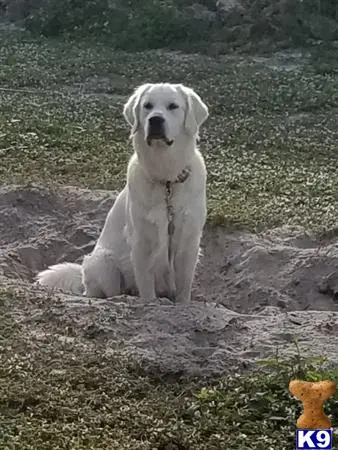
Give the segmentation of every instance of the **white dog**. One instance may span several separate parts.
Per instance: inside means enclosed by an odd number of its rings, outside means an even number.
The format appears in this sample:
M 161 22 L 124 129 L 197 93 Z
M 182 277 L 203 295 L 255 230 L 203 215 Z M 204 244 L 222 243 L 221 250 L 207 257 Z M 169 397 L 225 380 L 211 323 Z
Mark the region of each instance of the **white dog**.
M 208 118 L 208 108 L 193 90 L 182 85 L 165 83 L 141 85 L 124 105 L 124 115 L 131 128 L 131 135 L 135 152 L 129 161 L 126 186 L 118 196 L 106 219 L 104 227 L 92 253 L 85 256 L 82 265 L 67 263 L 57 264 L 38 274 L 37 282 L 42 285 L 92 297 L 112 297 L 135 289 L 141 297 L 150 299 L 163 296 L 182 302 L 190 301 L 192 284 L 199 253 L 200 241 L 206 218 L 206 168 L 202 157 L 196 146 L 200 125 Z

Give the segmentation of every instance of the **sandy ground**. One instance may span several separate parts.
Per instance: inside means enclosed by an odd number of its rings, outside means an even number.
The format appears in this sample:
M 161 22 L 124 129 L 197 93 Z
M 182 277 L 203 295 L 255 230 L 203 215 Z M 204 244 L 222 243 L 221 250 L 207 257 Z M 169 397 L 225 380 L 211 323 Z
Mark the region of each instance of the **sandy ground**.
M 48 294 L 48 300 L 42 308 L 31 307 L 12 311 L 18 321 L 24 320 L 35 337 L 42 331 L 54 333 L 57 326 L 57 339 L 79 339 L 90 346 L 96 342 L 104 346 L 108 354 L 118 351 L 130 355 L 148 372 L 169 375 L 218 375 L 231 369 L 251 367 L 256 360 L 282 354 L 296 353 L 294 340 L 297 339 L 302 355 L 326 356 L 333 364 L 338 365 L 338 238 L 318 240 L 299 228 L 279 228 L 259 235 L 206 228 L 203 243 L 204 255 L 198 268 L 193 293 L 194 301 L 188 306 L 174 305 L 165 298 L 154 302 L 145 302 L 138 298 L 125 296 L 104 300 L 98 300 L 72 296 L 59 293 Z M 115 197 L 111 192 L 65 188 L 56 192 L 40 187 L 5 186 L 0 188 L 0 275 L 2 284 L 13 287 L 17 285 L 36 296 L 48 293 L 31 285 L 37 272 L 52 263 L 64 261 L 79 261 L 93 246 Z

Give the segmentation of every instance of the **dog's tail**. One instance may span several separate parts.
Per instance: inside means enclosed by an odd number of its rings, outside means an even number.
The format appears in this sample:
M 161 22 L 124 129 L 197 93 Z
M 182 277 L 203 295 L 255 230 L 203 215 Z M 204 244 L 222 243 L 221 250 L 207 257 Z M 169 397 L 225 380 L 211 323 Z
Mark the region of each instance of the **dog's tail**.
M 73 263 L 61 263 L 49 267 L 49 268 L 39 273 L 36 278 L 36 283 L 49 288 L 54 289 L 59 289 L 65 292 L 82 295 L 84 291 L 84 288 L 82 282 L 82 269 L 81 265 Z

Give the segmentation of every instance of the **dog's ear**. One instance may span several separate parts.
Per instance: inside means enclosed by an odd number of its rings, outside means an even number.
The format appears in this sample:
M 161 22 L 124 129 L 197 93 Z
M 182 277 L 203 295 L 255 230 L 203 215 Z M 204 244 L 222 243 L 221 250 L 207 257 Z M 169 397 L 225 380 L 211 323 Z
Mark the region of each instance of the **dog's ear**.
M 209 115 L 208 108 L 202 100 L 199 95 L 190 88 L 183 85 L 179 85 L 178 87 L 186 99 L 187 105 L 185 120 L 185 127 L 188 132 L 192 135 L 198 137 L 199 128 L 205 121 Z
M 153 84 L 144 84 L 138 87 L 131 96 L 128 100 L 124 106 L 123 113 L 125 118 L 128 123 L 132 128 L 131 131 L 131 135 L 135 134 L 138 129 L 140 124 L 139 121 L 140 103 L 141 99 L 144 94 Z

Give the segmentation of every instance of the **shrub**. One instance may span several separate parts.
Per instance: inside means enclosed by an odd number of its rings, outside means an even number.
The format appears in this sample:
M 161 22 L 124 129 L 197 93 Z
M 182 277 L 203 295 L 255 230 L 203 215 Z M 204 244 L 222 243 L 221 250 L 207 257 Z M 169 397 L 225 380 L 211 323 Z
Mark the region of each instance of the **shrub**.
M 32 8 L 31 12 L 25 19 L 25 25 L 32 32 L 46 36 L 50 36 L 86 34 L 92 34 L 107 35 L 112 28 L 116 34 L 124 30 L 128 22 L 128 14 L 126 9 L 114 4 L 109 0 L 88 0 L 84 2 L 81 0 L 46 0 L 36 8 Z
M 32 32 L 46 36 L 75 35 L 95 36 L 101 38 L 110 39 L 116 47 L 135 50 L 147 48 L 157 48 L 174 45 L 181 42 L 194 42 L 199 40 L 208 39 L 211 33 L 212 14 L 202 5 L 195 5 L 188 2 L 179 9 L 174 3 L 157 0 L 132 1 L 124 3 L 123 0 L 113 2 L 109 0 L 91 0 L 84 2 L 80 0 L 48 0 L 30 13 L 25 19 L 26 27 Z
M 257 49 L 262 41 L 269 41 L 273 48 L 280 43 L 291 45 L 304 45 L 313 39 L 328 42 L 338 39 L 338 8 L 335 0 L 233 0 L 234 7 L 229 9 L 229 2 L 211 0 L 86 0 L 26 0 L 24 23 L 31 32 L 46 36 L 95 37 L 96 39 L 108 41 L 113 47 L 129 50 L 139 50 L 164 47 L 209 50 L 220 45 L 236 48 L 241 47 L 248 49 L 253 47 Z

